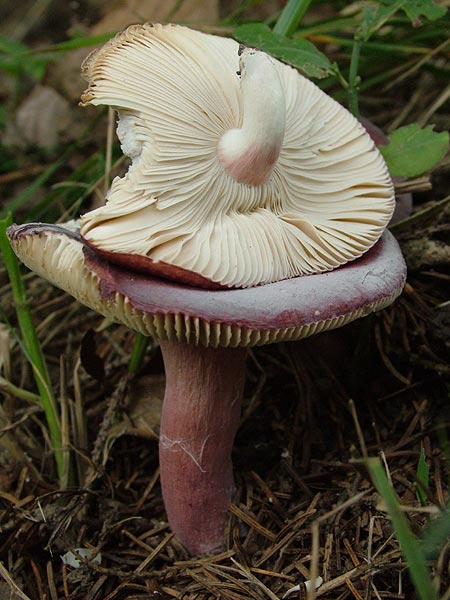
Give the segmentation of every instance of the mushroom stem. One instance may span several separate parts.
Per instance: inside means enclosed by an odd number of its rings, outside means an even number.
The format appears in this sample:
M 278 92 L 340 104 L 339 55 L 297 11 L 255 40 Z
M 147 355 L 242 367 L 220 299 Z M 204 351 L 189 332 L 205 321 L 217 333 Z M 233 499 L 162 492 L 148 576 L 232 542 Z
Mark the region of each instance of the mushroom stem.
M 166 386 L 161 423 L 159 448 L 162 492 L 168 518 L 172 531 L 191 554 L 211 554 L 224 548 L 224 534 L 228 507 L 234 488 L 231 455 L 235 435 L 238 428 L 245 375 L 245 360 L 246 350 L 242 348 L 211 348 L 161 341 L 161 347 L 165 364 Z
M 286 113 L 284 93 L 277 69 L 271 58 L 264 53 L 251 49 L 244 49 L 240 59 L 241 78 L 241 88 L 243 107 L 243 116 L 242 127 L 227 131 L 220 140 L 218 147 L 218 157 L 225 171 L 241 184 L 260 185 L 267 182 L 279 155 L 284 138 Z

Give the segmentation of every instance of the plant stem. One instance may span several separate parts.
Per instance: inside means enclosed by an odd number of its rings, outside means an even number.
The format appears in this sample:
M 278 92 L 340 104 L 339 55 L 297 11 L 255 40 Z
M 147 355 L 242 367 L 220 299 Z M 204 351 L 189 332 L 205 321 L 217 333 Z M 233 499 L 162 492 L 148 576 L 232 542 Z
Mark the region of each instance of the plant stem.
M 291 35 L 297 28 L 303 17 L 306 13 L 313 0 L 289 0 L 281 13 L 274 27 L 273 32 L 280 35 L 287 36 Z
M 17 318 L 22 336 L 26 355 L 32 366 L 34 376 L 40 397 L 42 406 L 44 410 L 51 442 L 53 447 L 59 480 L 61 481 L 64 474 L 64 458 L 61 446 L 61 425 L 56 402 L 53 392 L 47 367 L 36 332 L 29 307 L 24 285 L 20 273 L 17 259 L 8 241 L 6 234 L 6 228 L 13 222 L 9 214 L 6 219 L 0 220 L 0 248 L 11 283 Z
M 363 42 L 362 36 L 356 34 L 354 39 L 349 72 L 348 91 L 349 110 L 355 117 L 359 118 L 358 88 L 359 79 L 358 72 L 360 54 Z
M 6 379 L 0 376 L 0 390 L 5 393 L 38 405 L 41 406 L 41 399 L 39 395 L 33 393 L 18 387 Z

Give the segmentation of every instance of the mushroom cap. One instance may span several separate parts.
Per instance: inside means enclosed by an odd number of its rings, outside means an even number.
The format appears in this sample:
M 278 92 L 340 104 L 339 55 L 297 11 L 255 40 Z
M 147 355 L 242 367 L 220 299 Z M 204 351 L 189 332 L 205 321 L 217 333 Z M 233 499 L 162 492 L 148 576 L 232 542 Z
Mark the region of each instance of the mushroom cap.
M 178 284 L 127 270 L 108 262 L 83 243 L 78 232 L 59 225 L 27 224 L 8 227 L 8 235 L 15 253 L 28 267 L 94 310 L 137 331 L 160 340 L 178 341 L 209 346 L 252 346 L 302 338 L 330 329 L 336 328 L 387 306 L 399 295 L 405 283 L 406 267 L 399 246 L 390 232 L 386 231 L 376 245 L 361 258 L 333 271 L 290 279 L 249 289 L 221 290 L 206 290 Z
M 114 106 L 119 114 L 118 133 L 124 153 L 133 160 L 126 176 L 114 179 L 105 205 L 82 216 L 81 233 L 86 242 L 115 262 L 191 284 L 209 287 L 247 287 L 304 275 L 332 270 L 362 255 L 379 239 L 394 210 L 394 190 L 384 161 L 364 128 L 349 112 L 291 67 L 270 58 L 282 93 L 275 96 L 285 100 L 285 131 L 279 154 L 267 182 L 257 185 L 239 182 L 226 171 L 219 158 L 220 142 L 226 134 L 243 127 L 245 102 L 239 74 L 240 63 L 238 42 L 173 25 L 147 25 L 133 25 L 88 57 L 83 66 L 83 74 L 90 84 L 82 98 L 84 104 Z M 257 91 L 263 106 L 273 100 L 270 90 L 261 85 Z M 254 53 L 240 60 L 255 59 Z

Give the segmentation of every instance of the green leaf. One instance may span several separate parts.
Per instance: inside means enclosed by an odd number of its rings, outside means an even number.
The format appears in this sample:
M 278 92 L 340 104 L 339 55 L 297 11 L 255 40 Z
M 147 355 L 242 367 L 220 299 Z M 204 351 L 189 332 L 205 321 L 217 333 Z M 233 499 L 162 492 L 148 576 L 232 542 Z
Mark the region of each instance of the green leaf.
M 364 41 L 368 41 L 373 31 L 376 30 L 379 20 L 379 10 L 374 6 L 362 6 L 362 19 L 360 27 L 361 36 Z M 357 37 L 359 33 L 358 29 L 354 36 Z
M 34 50 L 19 42 L 10 39 L 4 36 L 0 36 L 0 72 L 5 72 L 17 76 L 23 73 L 37 80 L 41 80 L 45 74 L 47 65 L 50 61 L 58 59 L 66 52 L 80 48 L 103 44 L 115 34 L 113 32 L 96 36 L 76 38 Z
M 383 26 L 402 6 L 405 0 L 387 0 L 381 3 L 374 5 L 363 6 L 363 19 L 361 27 L 363 38 L 366 41 L 370 38 L 372 34 Z
M 444 6 L 439 6 L 431 0 L 406 0 L 403 4 L 402 9 L 414 25 L 417 26 L 421 24 L 421 16 L 428 20 L 436 20 L 442 17 L 446 14 L 447 10 Z
M 438 133 L 433 131 L 432 125 L 422 129 L 415 123 L 398 129 L 389 136 L 389 144 L 379 148 L 387 164 L 391 177 L 416 177 L 429 170 L 441 161 L 449 148 L 449 132 Z
M 303 74 L 309 77 L 320 78 L 335 74 L 336 68 L 323 53 L 322 53 L 311 43 L 301 38 L 291 39 L 279 34 L 273 33 L 269 27 L 263 24 L 255 24 L 241 25 L 234 30 L 234 37 L 239 41 L 249 46 L 256 47 L 293 66 L 300 70 Z
M 399 11 L 402 10 L 416 27 L 421 25 L 423 19 L 432 20 L 436 20 L 444 16 L 448 10 L 445 7 L 439 6 L 431 0 L 381 0 L 378 4 L 363 6 L 362 12 L 363 17 L 360 29 L 363 39 L 366 41 L 388 21 L 392 17 Z
M 22 52 L 27 50 L 27 46 L 20 43 L 7 37 L 0 35 L 0 53 L 12 54 Z
M 22 73 L 29 75 L 37 80 L 41 80 L 45 73 L 47 63 L 51 60 L 52 56 L 43 56 L 31 54 L 28 47 L 20 43 L 0 35 L 0 71 L 8 73 L 16 76 Z
M 46 48 L 42 48 L 39 52 L 64 52 L 87 47 L 102 45 L 112 38 L 116 33 L 115 31 L 93 36 L 82 37 L 78 37 L 51 45 Z
M 420 505 L 424 506 L 427 500 L 427 490 L 429 486 L 429 467 L 426 460 L 425 451 L 422 445 L 416 474 L 418 483 L 415 483 L 417 497 Z

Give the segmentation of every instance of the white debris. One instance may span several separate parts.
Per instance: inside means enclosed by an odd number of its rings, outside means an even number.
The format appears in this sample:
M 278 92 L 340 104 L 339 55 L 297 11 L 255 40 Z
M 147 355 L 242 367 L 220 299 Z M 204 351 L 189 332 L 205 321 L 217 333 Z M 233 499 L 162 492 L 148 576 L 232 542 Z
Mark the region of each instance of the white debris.
M 306 591 L 310 591 L 313 587 L 317 590 L 321 586 L 323 582 L 323 577 L 317 577 L 314 581 L 310 580 L 304 582 L 290 589 L 283 595 L 282 600 L 289 597 L 292 594 L 296 592 L 300 592 L 302 588 Z
M 73 568 L 79 568 L 83 563 L 82 559 L 90 559 L 95 552 L 95 549 L 85 548 L 76 548 L 72 551 L 69 551 L 65 554 L 61 556 L 61 558 L 64 564 Z M 101 563 L 101 554 L 99 553 L 93 557 L 91 562 L 98 565 Z

